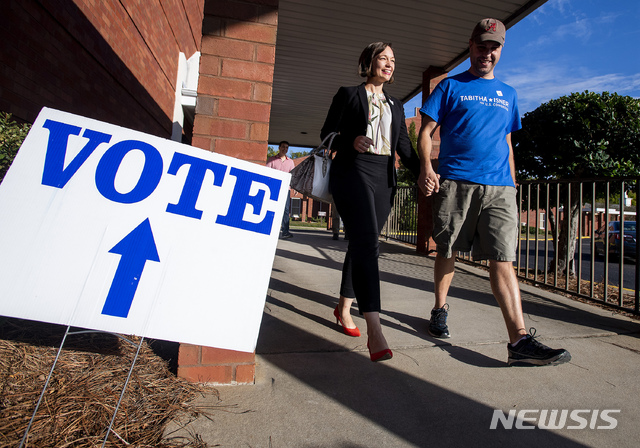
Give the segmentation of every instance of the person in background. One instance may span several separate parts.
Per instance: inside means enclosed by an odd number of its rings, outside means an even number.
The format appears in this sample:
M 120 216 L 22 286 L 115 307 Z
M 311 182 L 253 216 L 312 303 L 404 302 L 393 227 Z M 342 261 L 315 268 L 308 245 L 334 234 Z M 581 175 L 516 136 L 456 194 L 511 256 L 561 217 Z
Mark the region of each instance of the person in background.
M 281 141 L 279 144 L 279 151 L 277 155 L 269 159 L 266 165 L 268 167 L 289 173 L 295 166 L 293 160 L 287 156 L 289 145 L 288 141 Z M 282 221 L 280 238 L 290 238 L 294 236 L 289 232 L 290 217 L 290 196 L 288 196 L 286 202 Z
M 395 157 L 397 152 L 405 166 L 417 175 L 419 171 L 419 159 L 412 147 L 408 136 L 402 103 L 385 92 L 382 86 L 393 81 L 395 69 L 395 55 L 390 43 L 373 42 L 362 51 L 359 60 L 359 75 L 367 80 L 363 84 L 351 87 L 340 87 L 334 97 L 321 131 L 321 139 L 333 132 L 340 132 L 335 138 L 332 147 L 336 152 L 330 172 L 330 189 L 337 209 L 341 217 L 349 243 L 343 266 L 339 302 L 334 311 L 334 315 L 342 327 L 344 333 L 350 336 L 360 336 L 360 332 L 353 321 L 350 312 L 354 298 L 367 324 L 368 345 L 371 361 L 390 359 L 393 355 L 383 334 L 380 318 L 381 305 L 378 261 L 379 253 L 379 235 L 391 209 L 396 183 Z
M 518 208 L 516 201 L 515 172 L 511 134 L 521 128 L 515 89 L 495 78 L 494 69 L 500 58 L 505 39 L 505 27 L 499 20 L 488 18 L 480 21 L 473 30 L 469 42 L 470 68 L 461 74 L 442 80 L 429 96 L 420 110 L 422 122 L 418 140 L 421 168 L 418 185 L 427 196 L 433 195 L 433 237 L 437 251 L 434 270 L 435 302 L 428 328 L 429 335 L 438 338 L 449 338 L 450 334 L 446 321 L 448 313 L 447 296 L 454 274 L 456 251 L 473 251 L 474 260 L 489 260 L 490 281 L 493 293 L 501 309 L 508 333 L 508 364 L 551 365 L 565 363 L 572 358 L 565 349 L 551 349 L 535 339 L 535 330 L 526 331 L 518 282 L 513 266 L 519 229 Z M 440 148 L 437 174 L 431 164 L 432 136 L 437 126 L 440 126 Z

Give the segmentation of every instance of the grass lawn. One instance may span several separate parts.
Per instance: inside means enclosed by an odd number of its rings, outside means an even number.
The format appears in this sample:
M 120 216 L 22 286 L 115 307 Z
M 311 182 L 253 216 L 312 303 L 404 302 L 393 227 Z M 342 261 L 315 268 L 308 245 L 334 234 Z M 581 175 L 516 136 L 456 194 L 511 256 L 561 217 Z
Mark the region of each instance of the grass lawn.
M 327 229 L 327 225 L 326 221 L 310 222 L 306 222 L 290 220 L 290 227 L 321 228 Z

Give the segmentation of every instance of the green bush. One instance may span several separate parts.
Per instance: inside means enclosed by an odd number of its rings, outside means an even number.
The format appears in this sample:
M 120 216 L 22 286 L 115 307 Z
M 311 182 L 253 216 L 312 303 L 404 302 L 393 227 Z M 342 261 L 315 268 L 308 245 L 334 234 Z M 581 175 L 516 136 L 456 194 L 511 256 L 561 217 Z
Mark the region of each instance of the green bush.
M 11 119 L 11 114 L 0 112 L 0 181 L 1 183 L 5 175 L 17 153 L 31 126 L 30 124 L 19 124 Z
M 529 226 L 527 229 L 527 226 L 521 224 L 520 233 L 524 235 L 528 233 L 530 235 L 534 235 L 537 233 L 544 236 L 545 235 L 545 231 L 544 229 L 540 229 L 534 226 Z M 552 232 L 546 232 L 549 234 Z

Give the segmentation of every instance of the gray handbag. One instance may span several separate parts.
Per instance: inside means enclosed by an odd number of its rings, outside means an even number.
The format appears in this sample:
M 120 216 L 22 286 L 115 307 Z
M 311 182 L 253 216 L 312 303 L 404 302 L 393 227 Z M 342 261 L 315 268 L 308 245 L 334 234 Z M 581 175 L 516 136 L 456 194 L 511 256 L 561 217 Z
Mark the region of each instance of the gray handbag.
M 320 201 L 330 203 L 332 202 L 332 196 L 329 190 L 329 175 L 331 163 L 331 147 L 333 140 L 338 133 L 333 131 L 325 137 L 321 144 L 310 152 L 308 157 L 291 171 L 291 187 L 302 194 Z

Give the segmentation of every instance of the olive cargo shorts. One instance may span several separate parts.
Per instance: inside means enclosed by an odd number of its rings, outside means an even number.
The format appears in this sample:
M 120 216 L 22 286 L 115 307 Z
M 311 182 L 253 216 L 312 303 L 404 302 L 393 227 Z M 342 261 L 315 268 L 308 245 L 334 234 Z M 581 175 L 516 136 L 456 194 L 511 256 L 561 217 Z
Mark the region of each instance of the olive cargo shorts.
M 518 209 L 516 201 L 516 188 L 509 186 L 489 186 L 461 181 L 445 179 L 440 186 L 439 192 L 435 194 L 433 201 L 433 238 L 439 255 L 446 258 L 452 257 L 456 251 L 465 252 L 472 251 L 473 260 L 515 261 L 518 232 Z

